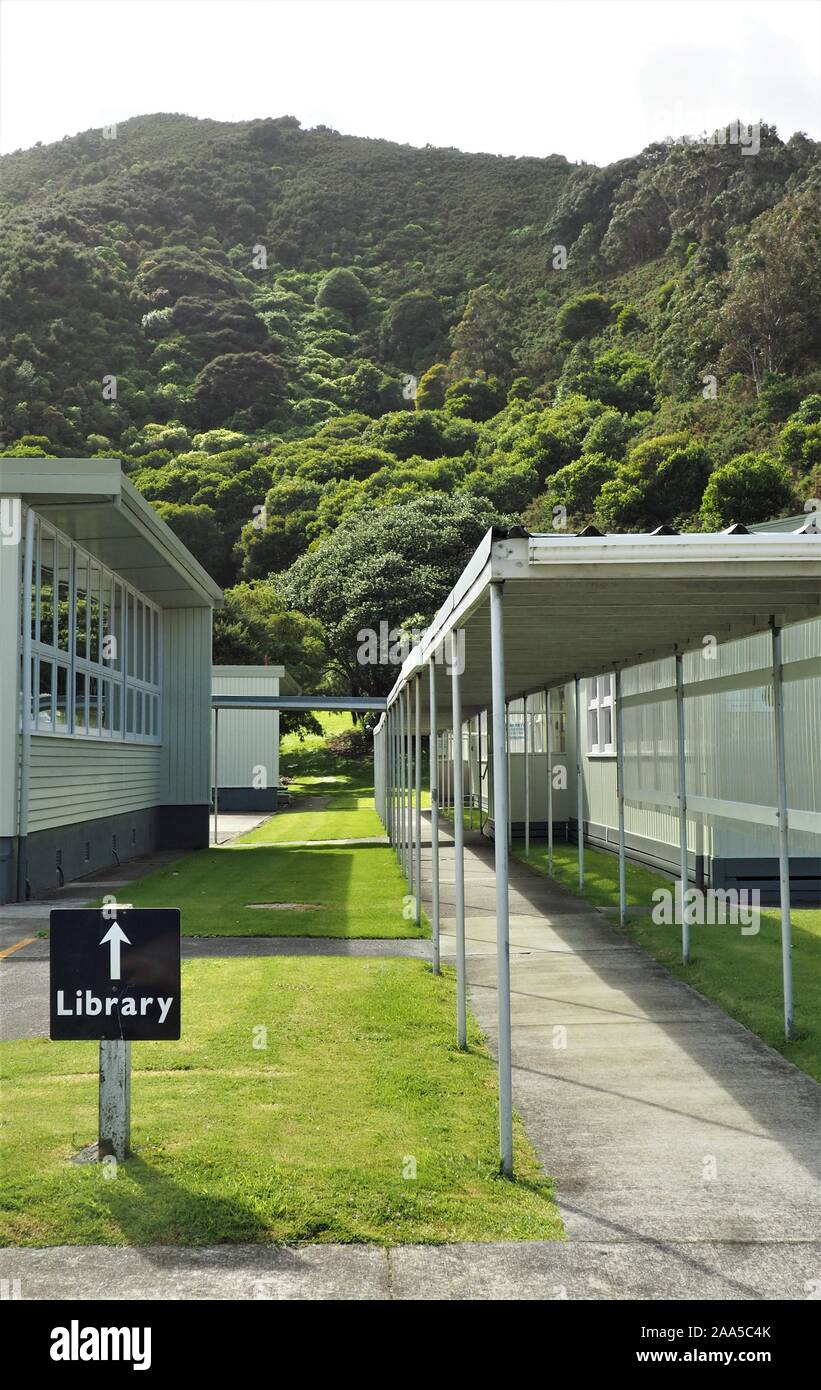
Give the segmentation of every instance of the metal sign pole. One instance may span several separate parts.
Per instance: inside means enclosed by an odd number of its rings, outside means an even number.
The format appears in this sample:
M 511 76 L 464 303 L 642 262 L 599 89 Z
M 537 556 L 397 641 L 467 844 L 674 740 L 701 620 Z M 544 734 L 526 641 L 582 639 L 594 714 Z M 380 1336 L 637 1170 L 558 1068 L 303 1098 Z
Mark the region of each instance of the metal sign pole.
M 214 713 L 214 842 L 218 845 L 218 809 L 219 787 L 218 760 L 219 747 L 218 728 L 219 708 L 215 708 Z
M 101 1040 L 99 1064 L 99 1116 L 98 1159 L 112 1156 L 122 1162 L 130 1152 L 131 1071 L 131 1042 L 123 1040 Z
M 491 666 L 493 736 L 494 742 L 494 787 L 497 960 L 497 979 L 500 1155 L 502 1173 L 510 1178 L 513 1174 L 512 1067 L 509 926 L 509 865 L 506 833 L 508 789 L 505 774 L 505 665 L 503 611 L 503 584 L 492 581 L 490 589 Z
M 463 1051 L 467 1047 L 466 996 L 465 911 L 464 876 L 463 764 L 462 715 L 460 677 L 455 633 L 452 638 L 452 716 L 453 738 L 453 800 L 454 822 L 455 916 L 457 991 L 457 1046 Z
M 675 662 L 678 773 L 679 829 L 682 962 L 687 965 L 690 960 L 690 935 L 687 903 L 688 877 L 687 797 L 686 776 L 686 753 L 683 661 L 681 651 L 676 651 Z
M 783 995 L 785 1039 L 790 1040 L 794 1035 L 793 975 L 792 962 L 791 909 L 791 888 L 789 850 L 789 833 L 786 771 L 785 720 L 783 690 L 783 666 L 781 629 L 772 618 L 771 623 L 772 636 L 773 700 L 778 808 L 779 867 Z
M 429 758 L 431 817 L 431 883 L 433 972 L 436 976 L 440 974 L 440 899 L 439 876 L 439 785 L 439 757 L 437 727 L 437 703 L 435 662 L 433 656 L 429 662 L 429 698 L 430 754 Z

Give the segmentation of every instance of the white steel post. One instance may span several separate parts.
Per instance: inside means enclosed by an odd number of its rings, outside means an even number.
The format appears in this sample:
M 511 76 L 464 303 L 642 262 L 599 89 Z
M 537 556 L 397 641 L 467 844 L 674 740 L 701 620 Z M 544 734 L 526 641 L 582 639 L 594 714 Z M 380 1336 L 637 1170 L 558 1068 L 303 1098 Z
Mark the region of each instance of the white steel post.
M 490 584 L 490 600 L 492 704 L 494 744 L 495 819 L 496 831 L 494 839 L 495 851 L 497 936 L 497 989 L 498 1019 L 500 1152 L 502 1173 L 509 1178 L 513 1175 L 512 1072 L 509 930 L 509 853 L 505 831 L 508 815 L 508 793 L 505 762 L 505 669 L 502 583 L 495 581 Z
M 431 901 L 432 923 L 432 963 L 434 975 L 440 975 L 440 902 L 439 879 L 439 816 L 437 710 L 436 676 L 434 660 L 432 656 L 429 662 L 429 723 L 430 733 L 429 742 L 430 754 L 429 759 L 431 814 Z
M 422 917 L 421 886 L 422 827 L 421 809 L 422 791 L 422 746 L 421 723 L 421 672 L 414 678 L 415 706 L 415 876 L 415 923 L 417 927 L 421 926 Z
M 554 852 L 553 839 L 553 780 L 552 757 L 552 723 L 550 703 L 550 692 L 545 689 L 546 735 L 547 761 L 547 813 L 548 873 L 552 875 L 553 871 Z
M 687 802 L 686 785 L 686 741 L 684 695 L 683 660 L 681 652 L 677 651 L 675 658 L 678 770 L 679 836 L 680 864 L 680 902 L 683 964 L 688 964 L 690 960 L 690 938 L 687 902 L 688 878 Z
M 512 770 L 510 726 L 510 705 L 505 703 L 505 739 L 507 754 L 506 780 L 507 786 L 507 831 L 508 847 L 512 850 L 513 839 L 512 824 L 512 784 L 511 780 Z
M 525 858 L 529 857 L 530 841 L 530 778 L 529 774 L 530 746 L 528 722 L 528 700 L 526 695 L 523 700 L 524 753 L 524 787 L 525 809 Z
M 577 675 L 574 682 L 575 696 L 575 721 L 576 725 L 575 734 L 576 756 L 576 800 L 578 835 L 578 863 L 579 885 L 580 890 L 583 894 L 585 881 L 584 842 L 584 791 L 581 746 L 582 748 L 582 721 L 580 683 L 580 679 Z
M 783 694 L 783 662 L 781 629 L 771 619 L 776 763 L 777 780 L 780 895 L 783 996 L 785 1038 L 789 1041 L 794 1035 L 794 1014 L 791 929 L 791 898 L 786 771 L 785 720 Z
M 453 633 L 452 662 L 453 789 L 454 817 L 455 896 L 456 973 L 457 977 L 457 1046 L 463 1050 L 467 1047 L 466 998 L 465 907 L 464 896 L 464 822 L 460 809 L 463 803 L 463 749 L 461 733 L 462 720 L 459 664 L 457 657 L 457 638 Z
M 615 730 L 617 757 L 618 847 L 619 857 L 619 924 L 624 925 L 626 917 L 626 864 L 625 841 L 625 792 L 622 697 L 622 672 L 618 668 L 615 673 Z
M 414 890 L 413 833 L 413 748 L 412 705 L 410 689 L 410 684 L 405 685 L 407 758 L 406 772 L 407 824 L 407 875 L 409 892 L 412 896 Z

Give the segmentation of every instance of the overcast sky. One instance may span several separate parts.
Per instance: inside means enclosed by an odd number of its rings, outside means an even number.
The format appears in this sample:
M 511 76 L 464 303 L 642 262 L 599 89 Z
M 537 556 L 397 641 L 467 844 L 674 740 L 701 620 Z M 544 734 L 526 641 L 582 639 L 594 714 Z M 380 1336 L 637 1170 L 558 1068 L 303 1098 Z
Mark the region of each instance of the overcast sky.
M 798 128 L 821 138 L 821 3 L 804 0 L 548 0 L 230 0 L 1 0 L 0 147 L 5 152 L 155 111 L 178 112 L 227 120 L 293 114 L 306 126 L 323 123 L 346 133 L 505 154 L 544 155 L 554 152 L 601 164 L 636 152 L 652 139 L 710 129 L 735 117 L 769 120 L 786 137 Z

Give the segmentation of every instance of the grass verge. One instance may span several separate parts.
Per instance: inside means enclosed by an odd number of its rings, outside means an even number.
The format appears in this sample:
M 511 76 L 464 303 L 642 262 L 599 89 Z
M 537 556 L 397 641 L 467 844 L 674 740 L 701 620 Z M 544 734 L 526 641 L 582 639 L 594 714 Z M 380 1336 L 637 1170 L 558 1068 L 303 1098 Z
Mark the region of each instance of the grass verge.
M 195 852 L 147 876 L 128 889 L 129 902 L 141 907 L 180 906 L 183 936 L 299 936 L 377 938 L 419 937 L 427 932 L 403 917 L 403 896 L 407 891 L 392 849 L 378 845 L 282 847 L 260 845 L 230 846 Z M 250 908 L 251 903 L 312 905 L 269 908 Z
M 3 1150 L 4 1197 L 0 1220 L 2 1244 L 197 1244 L 228 1242 L 426 1242 L 560 1238 L 563 1232 L 550 1185 L 517 1124 L 515 1183 L 498 1177 L 495 1068 L 472 1023 L 467 1054 L 454 1048 L 454 984 L 449 975 L 437 980 L 423 962 L 396 959 L 246 958 L 195 960 L 183 966 L 183 1041 L 133 1044 L 133 1156 L 107 1179 L 102 1165 L 70 1163 L 72 1156 L 96 1137 L 97 1045 L 29 1040 L 0 1044 L 4 1103 Z

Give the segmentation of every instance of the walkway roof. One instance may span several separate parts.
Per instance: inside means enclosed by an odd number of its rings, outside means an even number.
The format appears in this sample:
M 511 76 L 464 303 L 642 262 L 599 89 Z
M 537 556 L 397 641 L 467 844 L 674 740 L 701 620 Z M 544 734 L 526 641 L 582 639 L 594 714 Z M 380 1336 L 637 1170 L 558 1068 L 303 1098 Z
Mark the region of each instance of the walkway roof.
M 420 642 L 412 649 L 388 698 L 389 708 L 403 688 L 437 653 L 438 725 L 450 724 L 449 666 L 442 657 L 443 643 L 456 628 L 464 631 L 464 668 L 460 679 L 464 717 L 491 707 L 489 591 L 492 582 L 504 582 L 505 686 L 507 700 L 614 669 L 700 647 L 708 633 L 721 642 L 767 629 L 773 619 L 782 626 L 821 615 L 821 536 L 811 520 L 801 531 L 750 534 L 742 527 L 718 534 L 530 535 L 521 528 L 488 532 Z M 421 680 L 424 729 L 428 727 L 428 679 Z
M 0 496 L 18 497 L 161 607 L 216 607 L 222 605 L 221 589 L 124 474 L 119 459 L 86 459 L 0 458 Z

